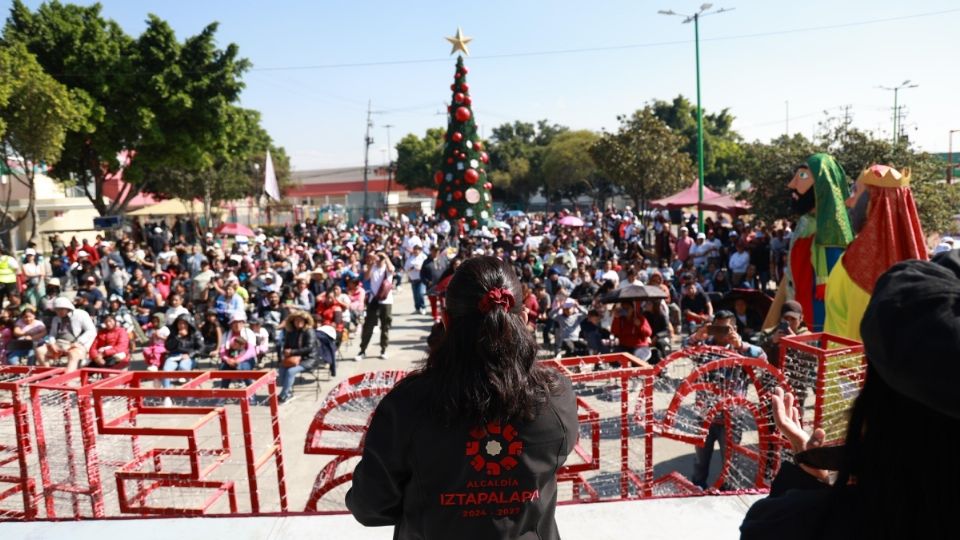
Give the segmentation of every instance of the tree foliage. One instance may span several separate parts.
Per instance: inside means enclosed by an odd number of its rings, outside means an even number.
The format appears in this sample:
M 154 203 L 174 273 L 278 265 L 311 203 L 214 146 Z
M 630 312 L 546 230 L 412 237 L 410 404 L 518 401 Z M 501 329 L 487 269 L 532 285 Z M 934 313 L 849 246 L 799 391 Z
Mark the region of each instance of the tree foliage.
M 28 208 L 21 216 L 10 215 L 10 207 L 13 182 L 8 183 L 0 197 L 3 202 L 0 212 L 0 231 L 8 231 L 28 217 L 30 218 L 30 238 L 35 237 L 37 221 L 35 202 L 35 176 L 38 168 L 54 166 L 60 157 L 68 130 L 79 127 L 89 110 L 89 102 L 83 92 L 72 92 L 46 73 L 31 54 L 21 45 L 0 47 L 0 160 L 4 165 L 13 164 L 8 174 L 28 191 Z
M 85 123 L 67 133 L 61 162 L 55 173 L 60 180 L 79 182 L 100 214 L 119 214 L 140 191 L 162 194 L 170 167 L 197 172 L 211 169 L 230 143 L 229 117 L 243 87 L 241 75 L 249 66 L 233 43 L 222 49 L 216 48 L 216 23 L 180 43 L 166 21 L 149 15 L 146 30 L 136 39 L 127 36 L 115 22 L 102 17 L 100 5 L 80 6 L 49 1 L 32 13 L 20 0 L 15 0 L 2 37 L 6 43 L 22 43 L 35 55 L 44 69 L 68 88 L 86 95 L 91 102 Z M 127 187 L 113 200 L 106 199 L 104 184 L 122 169 Z M 121 154 L 131 159 L 117 160 Z
M 605 132 L 591 148 L 590 153 L 601 172 L 605 175 L 642 209 L 648 201 L 670 195 L 688 185 L 695 177 L 693 163 L 688 154 L 684 152 L 685 139 L 656 116 L 652 107 L 648 106 L 628 116 L 619 116 L 620 126 L 616 133 Z
M 546 148 L 543 157 L 542 170 L 547 191 L 553 200 L 566 199 L 574 202 L 581 194 L 588 193 L 595 198 L 603 198 L 608 185 L 590 156 L 590 149 L 600 139 L 597 134 L 588 130 L 579 130 L 561 133 L 554 138 Z
M 744 157 L 741 137 L 733 128 L 734 117 L 728 108 L 724 108 L 718 113 L 711 114 L 704 112 L 703 117 L 705 183 L 713 187 L 725 187 L 728 182 L 740 180 L 743 174 L 739 167 Z M 656 100 L 653 104 L 654 114 L 676 132 L 681 134 L 686 140 L 683 148 L 695 163 L 697 159 L 697 107 L 683 96 L 679 95 L 671 101 Z
M 397 182 L 408 189 L 427 188 L 432 189 L 436 187 L 433 181 L 434 175 L 441 160 L 444 141 L 444 128 L 429 128 L 422 138 L 412 133 L 406 135 L 396 144 L 397 156 L 397 171 L 396 176 Z
M 536 124 L 518 121 L 493 128 L 489 147 L 490 163 L 490 179 L 494 186 L 494 194 L 498 199 L 512 202 L 525 203 L 529 197 L 537 193 L 546 183 L 543 167 L 544 156 L 549 145 L 558 135 L 570 131 L 567 127 L 550 123 L 546 120 L 540 120 Z

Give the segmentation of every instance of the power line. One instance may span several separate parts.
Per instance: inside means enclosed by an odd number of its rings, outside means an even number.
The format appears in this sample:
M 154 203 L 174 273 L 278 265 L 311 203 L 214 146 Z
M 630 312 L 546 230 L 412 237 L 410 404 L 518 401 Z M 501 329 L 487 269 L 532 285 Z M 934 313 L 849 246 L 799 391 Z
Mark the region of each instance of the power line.
M 700 41 L 723 41 L 767 37 L 815 31 L 830 30 L 870 25 L 951 14 L 960 12 L 960 8 L 953 9 L 852 22 L 746 34 L 705 38 Z M 693 40 L 675 40 L 671 41 L 640 43 L 540 51 L 534 51 L 471 56 L 471 61 L 480 60 L 560 55 L 635 49 L 689 44 Z M 272 66 L 250 69 L 257 72 L 315 70 L 402 65 L 450 62 L 449 58 L 433 58 L 429 59 L 412 59 L 322 64 L 295 66 Z

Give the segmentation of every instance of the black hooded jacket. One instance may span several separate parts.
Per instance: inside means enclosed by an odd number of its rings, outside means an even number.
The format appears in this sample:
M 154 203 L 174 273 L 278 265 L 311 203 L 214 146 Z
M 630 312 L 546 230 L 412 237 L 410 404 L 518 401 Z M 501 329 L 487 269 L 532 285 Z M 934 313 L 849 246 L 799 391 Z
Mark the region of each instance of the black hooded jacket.
M 202 335 L 197 329 L 193 319 L 190 315 L 185 314 L 179 316 L 173 324 L 169 326 L 170 334 L 165 342 L 166 352 L 168 356 L 173 356 L 186 354 L 192 358 L 194 358 L 200 354 L 204 347 L 204 341 Z M 187 336 L 179 336 L 178 325 L 180 320 L 185 320 L 189 327 L 189 332 Z
M 554 517 L 557 493 L 556 473 L 575 445 L 579 431 L 575 397 L 569 380 L 563 378 L 560 388 L 533 420 L 472 426 L 462 422 L 446 425 L 435 419 L 429 408 L 430 383 L 425 376 L 412 376 L 402 382 L 384 398 L 375 412 L 366 437 L 363 456 L 354 473 L 353 485 L 346 497 L 347 506 L 359 522 L 369 526 L 395 525 L 395 539 L 558 539 L 559 535 Z

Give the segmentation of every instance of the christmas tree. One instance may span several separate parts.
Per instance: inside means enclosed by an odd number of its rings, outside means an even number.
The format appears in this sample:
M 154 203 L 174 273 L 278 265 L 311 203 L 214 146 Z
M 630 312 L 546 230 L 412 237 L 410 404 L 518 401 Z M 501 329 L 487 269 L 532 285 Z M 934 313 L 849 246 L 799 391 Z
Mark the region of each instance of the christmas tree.
M 448 110 L 448 124 L 440 169 L 435 175 L 437 190 L 436 210 L 438 215 L 451 221 L 463 219 L 469 228 L 483 227 L 492 217 L 492 185 L 487 178 L 486 167 L 489 161 L 482 142 L 478 139 L 467 77 L 468 69 L 463 65 L 463 56 L 458 56 L 454 81 L 451 86 L 452 97 Z M 464 38 L 459 28 L 456 38 L 447 38 L 454 46 L 454 51 L 459 50 L 466 52 L 466 43 L 470 38 Z

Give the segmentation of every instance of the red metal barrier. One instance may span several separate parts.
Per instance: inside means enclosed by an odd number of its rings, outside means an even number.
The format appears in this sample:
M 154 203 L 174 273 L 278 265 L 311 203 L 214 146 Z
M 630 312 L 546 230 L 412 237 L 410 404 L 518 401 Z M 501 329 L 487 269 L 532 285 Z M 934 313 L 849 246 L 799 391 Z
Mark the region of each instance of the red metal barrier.
M 177 372 L 187 382 L 172 388 L 155 387 L 171 373 L 85 369 L 66 374 L 62 370 L 0 366 L 0 428 L 8 425 L 9 440 L 0 438 L 0 519 L 93 518 L 127 515 L 180 516 L 219 513 L 289 512 L 275 372 Z M 860 389 L 864 375 L 862 346 L 831 336 L 817 334 L 785 339 L 781 359 L 786 367 L 783 373 L 765 361 L 736 356 L 726 349 L 711 347 L 688 348 L 670 355 L 654 367 L 623 353 L 543 361 L 570 379 L 576 392 L 581 436 L 566 463 L 557 471 L 561 503 L 705 494 L 675 464 L 661 471 L 666 459 L 685 459 L 722 425 L 722 467 L 711 476 L 709 492 L 754 492 L 765 489 L 780 463 L 783 441 L 774 431 L 768 395 L 776 386 L 810 388 L 813 398 L 810 426 L 826 426 L 838 434 L 843 410 Z M 407 374 L 403 370 L 359 374 L 339 383 L 322 402 L 307 431 L 302 454 L 324 456 L 304 510 L 322 513 L 344 511 L 343 497 L 362 453 L 364 437 L 377 403 Z M 167 397 L 173 406 L 160 406 Z
M 32 519 L 37 517 L 35 480 L 30 474 L 30 458 L 33 452 L 33 446 L 30 435 L 30 416 L 26 389 L 29 385 L 59 374 L 63 371 L 57 368 L 42 368 L 22 366 L 1 366 L 0 371 L 0 422 L 11 422 L 13 426 L 13 440 L 0 440 L 0 484 L 11 484 L 10 487 L 0 490 L 0 503 L 19 494 L 23 505 L 18 511 L 8 507 L 0 511 L 0 518 L 13 519 Z M 15 469 L 7 472 L 8 466 Z

